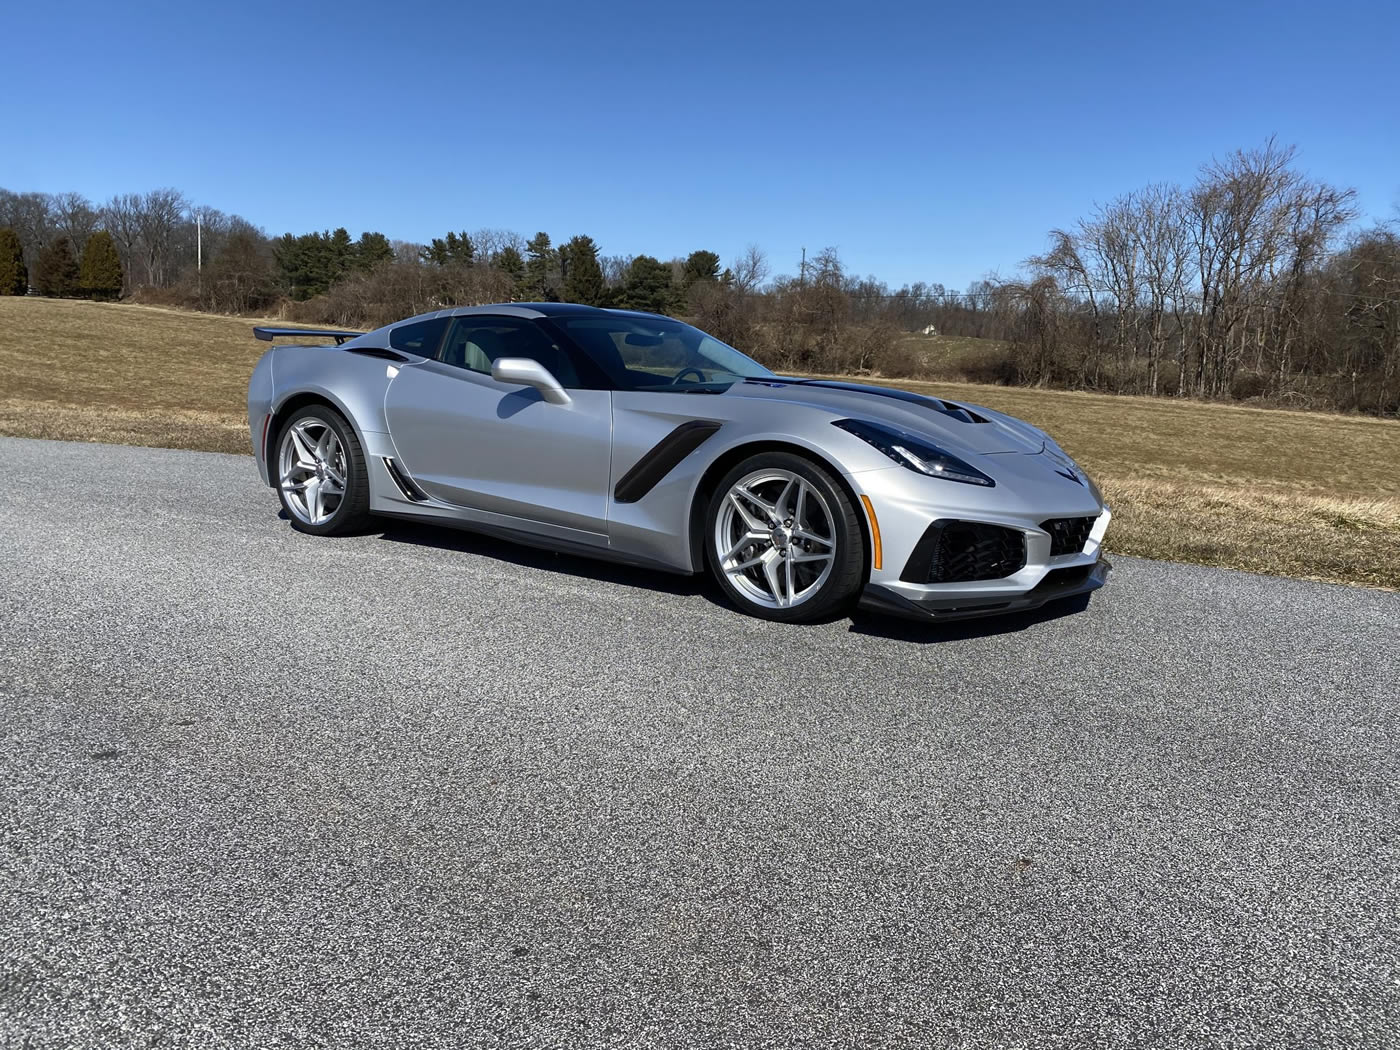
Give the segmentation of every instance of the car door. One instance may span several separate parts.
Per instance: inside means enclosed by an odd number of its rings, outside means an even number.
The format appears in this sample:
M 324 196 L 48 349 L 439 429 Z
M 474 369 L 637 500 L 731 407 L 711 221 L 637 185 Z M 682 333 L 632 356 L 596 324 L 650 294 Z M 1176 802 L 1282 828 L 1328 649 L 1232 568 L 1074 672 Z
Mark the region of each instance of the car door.
M 435 359 L 402 367 L 387 389 L 385 415 L 402 466 L 429 495 L 460 507 L 515 518 L 525 528 L 532 522 L 578 530 L 605 542 L 611 450 L 611 392 L 582 388 L 570 352 L 528 318 L 480 314 L 454 317 Z M 549 404 L 535 388 L 498 382 L 490 376 L 491 362 L 502 357 L 534 358 L 550 370 L 567 390 L 569 404 Z

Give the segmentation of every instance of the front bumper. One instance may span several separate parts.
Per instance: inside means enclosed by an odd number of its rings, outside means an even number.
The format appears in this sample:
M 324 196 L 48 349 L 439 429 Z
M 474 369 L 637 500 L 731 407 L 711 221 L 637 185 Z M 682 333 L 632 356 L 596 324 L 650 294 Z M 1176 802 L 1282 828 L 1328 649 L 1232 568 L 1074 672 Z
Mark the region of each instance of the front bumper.
M 867 584 L 858 605 L 862 610 L 916 619 L 946 621 L 1007 614 L 1036 609 L 1052 601 L 1088 594 L 1104 585 L 1111 570 L 1111 563 L 1100 556 L 1093 564 L 1051 570 L 1031 590 L 1016 595 L 979 593 L 967 591 L 955 596 L 948 594 L 945 588 L 926 587 L 923 594 L 902 593 L 876 583 Z
M 1007 482 L 992 489 L 921 479 L 901 467 L 847 475 L 860 496 L 867 497 L 882 537 L 882 558 L 875 559 L 861 601 L 862 607 L 922 619 L 952 619 L 1008 613 L 1037 608 L 1047 602 L 1091 592 L 1105 583 L 1110 567 L 1101 557 L 1103 541 L 1112 516 L 1096 488 L 1050 470 L 1041 456 L 1009 457 L 998 465 Z M 976 523 L 1023 537 L 1024 560 L 1006 575 L 993 578 L 954 572 L 944 579 L 929 571 L 927 549 L 919 546 L 932 523 L 940 521 Z M 1080 549 L 1062 553 L 1049 529 L 1053 519 L 1092 519 L 1091 528 Z

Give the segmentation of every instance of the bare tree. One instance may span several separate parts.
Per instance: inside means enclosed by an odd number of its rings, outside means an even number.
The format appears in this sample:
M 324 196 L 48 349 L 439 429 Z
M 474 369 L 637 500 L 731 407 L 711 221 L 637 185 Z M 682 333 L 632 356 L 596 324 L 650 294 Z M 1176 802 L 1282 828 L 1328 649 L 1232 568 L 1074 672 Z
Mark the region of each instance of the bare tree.
M 137 220 L 144 257 L 147 280 L 153 285 L 163 286 L 169 283 L 172 240 L 186 210 L 187 204 L 182 194 L 170 187 L 150 191 L 143 196 Z
M 1160 184 L 1149 187 L 1137 196 L 1136 217 L 1132 227 L 1142 265 L 1142 276 L 1146 297 L 1148 380 L 1147 393 L 1158 394 L 1167 342 L 1173 331 L 1181 333 L 1185 307 L 1185 285 L 1189 261 L 1189 245 L 1183 217 L 1184 200 L 1181 191 L 1174 186 Z
M 53 195 L 50 199 L 55 224 L 59 230 L 68 236 L 76 253 L 81 254 L 90 235 L 97 229 L 99 222 L 99 214 L 87 198 L 77 192 L 67 192 Z
M 733 288 L 742 294 L 752 294 L 760 290 L 769 275 L 769 267 L 765 253 L 755 244 L 750 244 L 729 268 L 731 273 Z
M 510 230 L 495 228 L 481 228 L 471 233 L 470 238 L 476 250 L 476 257 L 481 260 L 489 260 L 495 258 L 504 248 L 513 248 L 523 256 L 526 248 L 526 240 L 522 235 Z
M 0 190 L 0 226 L 7 226 L 14 229 L 20 240 L 26 266 L 31 274 L 36 271 L 39 254 L 55 235 L 56 231 L 49 198 L 46 194 L 30 192 L 18 193 Z
M 121 257 L 126 285 L 122 292 L 128 292 L 138 283 L 135 274 L 136 266 L 139 260 L 138 247 L 141 232 L 140 219 L 143 198 L 138 194 L 119 194 L 114 196 L 101 208 L 101 224 L 113 237 Z

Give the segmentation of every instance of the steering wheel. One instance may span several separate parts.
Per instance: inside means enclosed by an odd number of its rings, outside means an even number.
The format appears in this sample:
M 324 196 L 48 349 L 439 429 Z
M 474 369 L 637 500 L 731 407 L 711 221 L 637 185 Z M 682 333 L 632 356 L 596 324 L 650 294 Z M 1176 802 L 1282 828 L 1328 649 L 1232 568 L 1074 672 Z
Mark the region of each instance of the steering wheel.
M 682 370 L 675 375 L 671 381 L 672 385 L 678 385 L 687 374 L 694 374 L 697 378 L 697 382 L 704 383 L 706 380 L 703 371 L 693 367 L 689 367 Z

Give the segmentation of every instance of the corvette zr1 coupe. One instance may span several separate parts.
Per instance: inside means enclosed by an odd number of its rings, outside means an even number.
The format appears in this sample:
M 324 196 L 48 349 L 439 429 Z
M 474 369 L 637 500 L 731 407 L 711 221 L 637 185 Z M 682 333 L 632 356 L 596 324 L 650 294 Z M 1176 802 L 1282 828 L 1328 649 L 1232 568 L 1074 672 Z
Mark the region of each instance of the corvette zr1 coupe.
M 711 572 L 732 603 L 755 616 L 794 622 L 827 618 L 859 605 L 907 616 L 946 619 L 1022 610 L 1101 587 L 1109 570 L 1099 551 L 1111 515 L 1094 483 L 1042 430 L 989 409 L 877 386 L 780 376 L 702 331 L 661 315 L 551 303 L 458 308 L 422 315 L 367 333 L 258 327 L 259 339 L 331 337 L 337 345 L 277 345 L 262 356 L 251 376 L 248 399 L 253 449 L 263 481 L 275 489 L 294 528 L 321 536 L 362 530 L 372 515 L 396 516 L 472 529 L 559 551 L 597 556 L 677 573 Z

